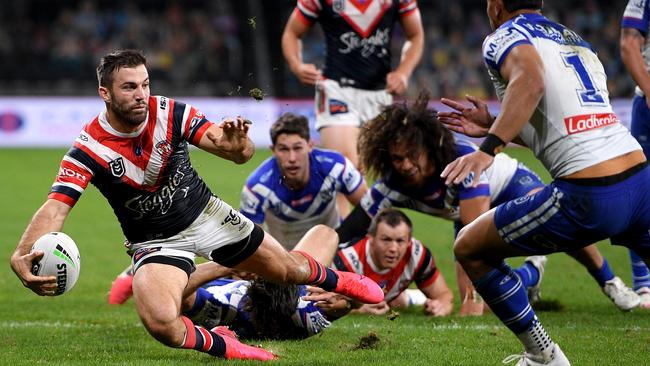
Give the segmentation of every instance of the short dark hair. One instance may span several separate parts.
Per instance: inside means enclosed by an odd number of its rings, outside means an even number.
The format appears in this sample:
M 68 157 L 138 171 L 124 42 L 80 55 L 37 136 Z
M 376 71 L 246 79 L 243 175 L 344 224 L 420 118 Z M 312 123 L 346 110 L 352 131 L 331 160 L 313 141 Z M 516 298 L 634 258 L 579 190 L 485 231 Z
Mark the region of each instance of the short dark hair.
M 296 134 L 308 141 L 310 140 L 310 135 L 308 119 L 304 116 L 294 114 L 289 112 L 281 115 L 272 125 L 270 129 L 270 135 L 273 146 L 276 143 L 277 139 L 280 134 Z
M 412 235 L 412 228 L 413 226 L 411 221 L 406 214 L 401 211 L 397 209 L 387 208 L 380 211 L 373 219 L 368 230 L 368 233 L 373 236 L 376 235 L 378 225 L 383 222 L 391 227 L 395 227 L 402 223 L 406 223 L 409 228 L 409 235 Z
M 543 0 L 503 0 L 504 5 L 507 11 L 511 13 L 518 10 L 527 9 L 537 10 L 542 9 L 543 5 Z
M 135 67 L 141 65 L 146 65 L 147 63 L 145 56 L 141 51 L 130 49 L 126 49 L 122 50 L 117 50 L 110 53 L 101 58 L 100 62 L 96 70 L 99 85 L 105 87 L 111 87 L 113 80 L 113 73 L 120 68 L 125 67 Z
M 247 292 L 248 299 L 245 301 L 244 310 L 249 312 L 251 321 L 256 333 L 251 335 L 252 338 L 261 339 L 296 339 L 303 338 L 305 330 L 297 327 L 294 323 L 292 317 L 296 310 L 299 300 L 299 290 L 297 285 L 277 284 L 262 279 L 258 279 L 251 282 Z

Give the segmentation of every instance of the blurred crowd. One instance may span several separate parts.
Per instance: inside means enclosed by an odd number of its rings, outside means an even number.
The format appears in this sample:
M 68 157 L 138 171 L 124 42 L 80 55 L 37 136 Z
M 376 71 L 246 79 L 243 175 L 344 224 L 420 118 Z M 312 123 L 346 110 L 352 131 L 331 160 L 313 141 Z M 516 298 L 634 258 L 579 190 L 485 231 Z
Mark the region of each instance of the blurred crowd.
M 284 64 L 280 48 L 280 36 L 286 20 L 295 5 L 295 0 L 191 0 L 183 1 L 161 0 L 119 1 L 87 0 L 3 0 L 0 20 L 0 95 L 82 95 L 95 93 L 94 69 L 100 56 L 116 48 L 135 48 L 144 50 L 148 57 L 154 92 L 175 96 L 203 95 L 212 96 L 243 95 L 252 87 L 260 87 L 266 94 L 281 97 L 311 97 L 313 91 L 299 84 Z M 425 54 L 411 81 L 409 94 L 414 95 L 420 88 L 427 87 L 436 96 L 458 97 L 467 93 L 488 98 L 494 97 L 492 86 L 485 72 L 480 50 L 483 38 L 491 31 L 485 15 L 485 0 L 440 1 L 436 0 L 419 0 L 426 37 Z M 632 96 L 633 82 L 624 69 L 618 50 L 619 25 L 625 3 L 602 0 L 546 0 L 544 12 L 547 16 L 572 28 L 585 37 L 599 53 L 608 73 L 610 93 L 614 97 Z M 320 30 L 317 25 L 304 41 L 304 58 L 322 65 L 324 46 Z M 394 38 L 394 55 L 399 55 L 403 37 L 398 30 Z

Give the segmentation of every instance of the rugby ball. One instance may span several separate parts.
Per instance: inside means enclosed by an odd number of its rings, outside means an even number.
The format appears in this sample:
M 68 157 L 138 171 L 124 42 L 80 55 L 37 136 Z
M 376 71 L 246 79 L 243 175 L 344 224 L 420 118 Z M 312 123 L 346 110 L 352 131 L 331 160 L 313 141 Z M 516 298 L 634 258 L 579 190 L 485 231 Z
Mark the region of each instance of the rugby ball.
M 80 270 L 80 255 L 77 247 L 75 243 L 67 234 L 60 232 L 50 232 L 40 237 L 32 246 L 31 252 L 38 250 L 44 251 L 44 255 L 38 262 L 34 262 L 32 266 L 32 274 L 39 276 L 55 276 L 57 280 L 57 289 L 54 295 L 60 295 L 71 290 L 74 286 L 79 276 Z

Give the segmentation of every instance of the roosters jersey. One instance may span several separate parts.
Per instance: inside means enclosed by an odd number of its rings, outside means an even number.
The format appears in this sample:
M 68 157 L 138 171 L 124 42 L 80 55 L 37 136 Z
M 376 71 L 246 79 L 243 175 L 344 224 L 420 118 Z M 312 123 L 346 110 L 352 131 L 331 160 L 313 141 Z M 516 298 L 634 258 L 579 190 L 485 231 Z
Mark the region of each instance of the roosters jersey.
M 108 122 L 106 110 L 85 126 L 61 162 L 59 173 L 48 197 L 73 206 L 90 183 L 96 186 L 109 202 L 119 221 L 126 238 L 134 243 L 173 236 L 190 225 L 206 206 L 211 193 L 190 163 L 187 143 L 197 144 L 211 123 L 195 108 L 162 96 L 151 96 L 148 102 L 149 110 L 147 118 L 141 129 L 132 133 L 122 133 L 113 129 Z
M 628 0 L 628 3 L 625 9 L 621 25 L 622 28 L 630 28 L 637 29 L 645 38 L 645 43 L 642 48 L 642 54 L 648 71 L 650 72 L 650 38 L 648 34 L 650 30 L 650 1 L 646 0 Z M 636 92 L 638 95 L 643 96 L 641 89 L 637 85 Z
M 309 182 L 302 190 L 291 190 L 282 182 L 282 174 L 275 158 L 271 157 L 259 166 L 249 177 L 242 191 L 240 206 L 240 212 L 258 224 L 264 223 L 268 232 L 289 249 L 293 248 L 307 231 L 317 224 L 324 224 L 331 227 L 337 227 L 340 221 L 335 198 L 337 191 L 347 195 L 355 192 L 364 181 L 363 177 L 350 161 L 338 152 L 314 148 L 309 156 Z
M 483 45 L 483 55 L 499 99 L 503 98 L 508 83 L 499 75 L 502 64 L 511 50 L 519 45 L 533 45 L 543 61 L 545 93 L 530 120 L 521 131 L 520 136 L 542 162 L 554 178 L 568 175 L 599 163 L 636 150 L 640 150 L 640 146 L 621 123 L 612 110 L 607 89 L 606 76 L 603 66 L 589 44 L 573 31 L 538 14 L 525 13 L 511 19 L 486 38 Z
M 185 315 L 191 318 L 193 322 L 209 329 L 218 326 L 228 326 L 242 338 L 256 337 L 256 332 L 249 312 L 245 310 L 248 297 L 247 293 L 250 282 L 243 280 L 220 279 L 212 282 L 197 290 L 197 297 L 193 306 Z M 292 317 L 292 324 L 295 328 L 297 333 L 295 338 L 305 338 L 318 333 L 332 324 L 327 317 L 314 303 L 300 299 Z M 298 288 L 300 297 L 307 295 L 307 291 L 305 285 L 300 285 Z
M 296 10 L 299 19 L 310 26 L 318 20 L 326 38 L 326 58 L 323 73 L 324 77 L 338 82 L 342 86 L 348 86 L 360 89 L 376 90 L 385 88 L 385 78 L 391 67 L 391 58 L 390 43 L 394 26 L 400 17 L 410 16 L 417 8 L 416 0 L 298 0 Z
M 467 181 L 452 187 L 445 186 L 445 180 L 435 173 L 422 187 L 414 188 L 405 187 L 397 174 L 378 179 L 360 201 L 362 207 L 372 218 L 382 209 L 390 207 L 399 207 L 412 209 L 420 212 L 450 220 L 459 220 L 459 214 L 458 205 L 460 200 L 470 199 L 481 196 L 490 196 L 493 202 L 509 183 L 516 171 L 518 165 L 517 161 L 504 154 L 497 154 L 494 162 L 479 178 L 479 183 L 474 187 Z M 477 146 L 467 140 L 457 139 L 456 145 L 459 156 L 469 154 L 477 150 Z
M 386 303 L 396 298 L 413 282 L 421 289 L 428 287 L 436 281 L 439 275 L 439 271 L 436 266 L 435 261 L 430 251 L 418 240 L 413 238 L 402 259 L 394 269 L 379 269 L 373 261 L 370 252 L 370 237 L 367 236 L 354 244 L 338 251 L 334 258 L 333 263 L 336 269 L 361 274 L 373 280 L 384 290 Z

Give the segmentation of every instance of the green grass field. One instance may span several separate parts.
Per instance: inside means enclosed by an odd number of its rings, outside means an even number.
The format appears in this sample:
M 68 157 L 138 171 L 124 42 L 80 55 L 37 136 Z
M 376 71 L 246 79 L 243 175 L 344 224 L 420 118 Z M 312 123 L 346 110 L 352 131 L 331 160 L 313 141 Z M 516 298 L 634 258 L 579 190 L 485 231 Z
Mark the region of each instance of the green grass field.
M 79 281 L 70 293 L 54 298 L 42 298 L 24 288 L 10 269 L 9 258 L 32 214 L 45 199 L 65 150 L 0 150 L 0 191 L 3 195 L 0 213 L 0 244 L 2 264 L 0 268 L 0 365 L 169 365 L 173 364 L 202 365 L 221 361 L 197 352 L 167 348 L 152 339 L 140 324 L 131 299 L 125 306 L 111 307 L 106 303 L 106 294 L 112 280 L 130 261 L 122 245 L 123 236 L 109 206 L 94 187 L 88 189 L 71 214 L 64 229 L 76 242 L 81 252 L 82 268 Z M 455 315 L 444 319 L 425 317 L 416 309 L 403 312 L 395 319 L 354 315 L 338 321 L 322 335 L 301 341 L 262 341 L 258 343 L 280 355 L 279 365 L 497 365 L 507 355 L 523 351 L 516 339 L 492 314 L 477 318 L 461 318 Z M 611 304 L 585 270 L 566 255 L 557 254 L 550 257 L 542 287 L 543 298 L 561 304 L 555 311 L 538 311 L 538 315 L 551 335 L 561 346 L 574 365 L 650 365 L 650 312 L 637 311 L 622 313 Z M 240 188 L 245 178 L 269 153 L 260 150 L 251 162 L 239 167 L 196 150 L 191 154 L 194 164 L 213 191 L 234 206 L 238 205 Z M 447 281 L 457 296 L 451 247 L 453 229 L 449 222 L 413 213 L 416 236 L 431 248 Z M 600 248 L 617 274 L 630 284 L 630 271 L 626 249 L 601 243 Z M 538 162 L 525 150 L 511 148 L 510 153 L 526 163 L 538 172 L 544 172 Z M 371 347 L 359 348 L 360 340 L 371 332 L 377 334 L 378 342 Z M 519 265 L 520 258 L 511 262 Z

